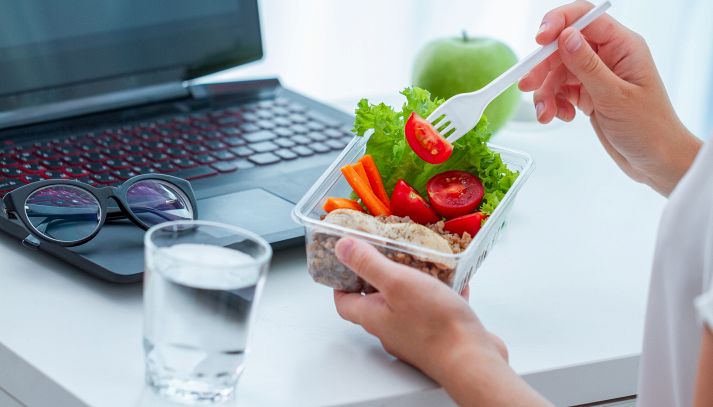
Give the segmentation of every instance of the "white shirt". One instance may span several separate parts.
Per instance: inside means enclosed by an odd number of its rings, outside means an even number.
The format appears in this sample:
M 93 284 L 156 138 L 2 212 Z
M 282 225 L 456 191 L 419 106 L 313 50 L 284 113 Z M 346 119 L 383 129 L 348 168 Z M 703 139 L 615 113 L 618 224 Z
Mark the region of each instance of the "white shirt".
M 709 310 L 702 315 L 713 328 L 713 299 L 713 294 L 701 297 L 704 292 L 711 290 L 711 278 L 713 270 L 713 143 L 708 141 L 700 151 L 689 170 L 672 193 L 660 223 L 650 287 L 643 347 L 640 366 L 638 403 L 639 407 L 692 407 L 699 351 L 703 330 L 703 323 L 698 316 L 695 304 L 698 296 L 700 307 Z

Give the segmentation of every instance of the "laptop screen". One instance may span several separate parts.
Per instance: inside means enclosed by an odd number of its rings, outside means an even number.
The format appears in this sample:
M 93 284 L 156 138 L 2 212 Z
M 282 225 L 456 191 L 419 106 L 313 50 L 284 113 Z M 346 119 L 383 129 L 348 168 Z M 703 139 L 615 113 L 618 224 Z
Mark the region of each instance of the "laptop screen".
M 128 88 L 164 82 L 189 79 L 259 59 L 262 53 L 257 0 L 64 0 L 58 1 L 36 0 L 7 0 L 0 3 L 0 97 L 63 87 L 97 81 L 119 81 L 128 77 L 117 87 Z

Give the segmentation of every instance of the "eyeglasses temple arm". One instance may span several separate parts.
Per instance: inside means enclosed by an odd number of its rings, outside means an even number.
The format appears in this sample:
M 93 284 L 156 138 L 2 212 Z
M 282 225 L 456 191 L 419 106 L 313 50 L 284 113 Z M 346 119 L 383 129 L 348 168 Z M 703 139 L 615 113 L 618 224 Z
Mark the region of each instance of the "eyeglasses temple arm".
M 147 212 L 159 217 L 167 221 L 178 220 L 183 219 L 183 218 L 169 213 L 165 211 L 157 210 L 153 208 L 147 207 L 138 207 L 134 206 L 131 210 L 135 213 L 145 213 Z M 126 217 L 121 210 L 116 210 L 112 210 L 107 213 L 107 220 L 115 220 L 120 219 Z
M 66 209 L 58 209 L 55 211 L 48 210 L 46 209 L 43 211 L 36 207 L 33 211 L 33 216 L 45 217 L 54 219 L 58 218 L 69 219 L 79 217 L 86 216 L 88 212 L 69 213 L 61 211 Z M 151 213 L 166 220 L 173 220 L 182 219 L 182 218 L 171 214 L 165 211 L 158 210 L 150 207 L 138 206 L 134 206 L 131 210 L 135 213 Z M 126 217 L 121 209 L 113 209 L 107 212 L 107 220 L 114 220 L 121 219 Z

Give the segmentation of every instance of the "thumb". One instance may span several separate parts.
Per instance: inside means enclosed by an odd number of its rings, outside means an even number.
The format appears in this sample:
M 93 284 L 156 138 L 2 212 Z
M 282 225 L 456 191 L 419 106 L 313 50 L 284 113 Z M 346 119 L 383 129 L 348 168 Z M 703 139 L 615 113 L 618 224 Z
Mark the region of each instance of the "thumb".
M 403 285 L 398 283 L 418 272 L 406 266 L 394 262 L 383 255 L 373 246 L 359 239 L 350 238 L 346 237 L 339 240 L 336 245 L 335 250 L 335 254 L 340 261 L 354 272 L 380 291 L 386 295 L 393 291 L 395 287 Z
M 559 45 L 560 55 L 562 62 L 567 68 L 581 83 L 595 101 L 612 94 L 611 93 L 612 89 L 618 86 L 619 79 L 605 64 L 595 52 L 580 32 L 574 28 L 570 27 L 561 32 L 559 39 Z

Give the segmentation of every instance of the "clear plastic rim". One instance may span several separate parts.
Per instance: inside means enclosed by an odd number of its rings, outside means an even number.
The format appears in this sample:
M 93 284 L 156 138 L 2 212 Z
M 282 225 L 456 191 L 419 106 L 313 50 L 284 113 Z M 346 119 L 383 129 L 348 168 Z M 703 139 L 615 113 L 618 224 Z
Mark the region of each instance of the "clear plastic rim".
M 252 258 L 254 263 L 260 265 L 266 264 L 272 258 L 272 248 L 266 240 L 256 233 L 240 227 L 232 225 L 209 221 L 197 220 L 179 220 L 161 223 L 153 226 L 147 230 L 144 236 L 144 244 L 146 250 L 155 251 L 158 247 L 152 241 L 151 236 L 157 231 L 166 227 L 185 226 L 205 226 L 232 231 L 238 235 L 241 235 L 257 243 L 265 251 L 260 256 Z M 196 265 L 200 265 L 199 262 L 195 262 Z M 190 260 L 188 263 L 192 263 Z
M 475 237 L 464 251 L 459 253 L 446 253 L 413 244 L 386 238 L 381 236 L 327 223 L 317 219 L 313 219 L 303 214 L 306 204 L 313 199 L 320 186 L 326 182 L 339 164 L 358 144 L 364 144 L 369 139 L 365 136 L 356 136 L 319 178 L 293 209 L 292 214 L 293 219 L 304 226 L 309 226 L 335 232 L 335 234 L 343 234 L 361 237 L 374 242 L 382 243 L 409 253 L 421 255 L 425 254 L 440 258 L 457 260 L 470 254 L 490 233 L 496 222 L 486 222 L 484 227 Z M 512 201 L 534 169 L 534 160 L 528 153 L 506 147 L 488 143 L 489 147 L 497 152 L 511 154 L 524 159 L 525 163 L 519 175 L 491 216 L 491 218 L 499 217 L 507 205 Z

